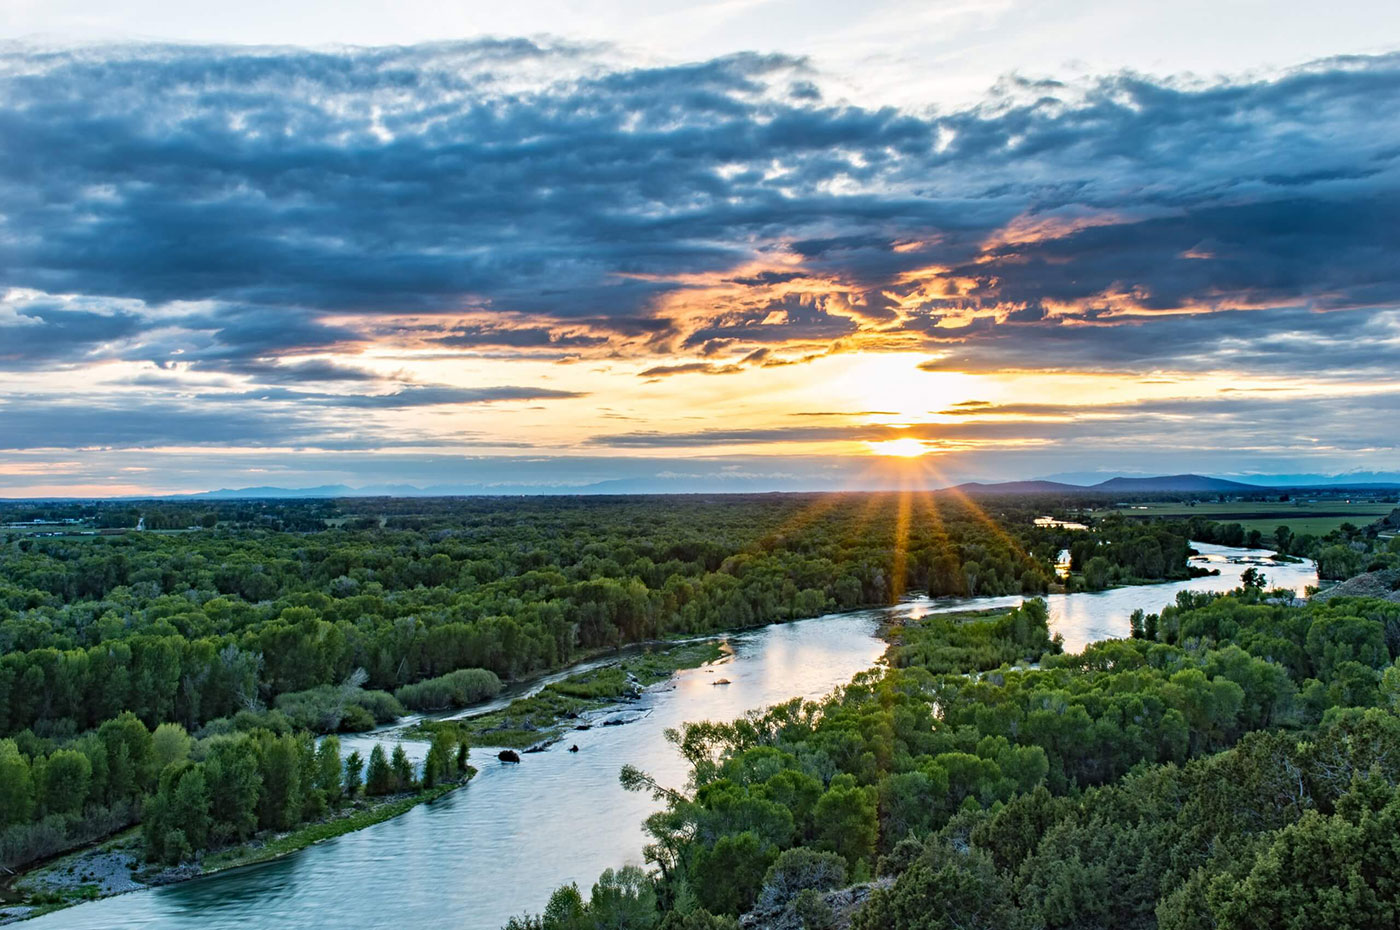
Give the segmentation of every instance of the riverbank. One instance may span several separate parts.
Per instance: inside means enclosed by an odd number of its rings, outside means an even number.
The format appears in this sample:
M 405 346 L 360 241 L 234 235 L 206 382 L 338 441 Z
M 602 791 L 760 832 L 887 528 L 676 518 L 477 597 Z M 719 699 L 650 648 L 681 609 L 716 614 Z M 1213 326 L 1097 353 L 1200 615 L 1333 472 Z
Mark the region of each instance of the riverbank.
M 681 672 L 666 685 L 650 689 L 628 713 L 637 721 L 625 726 L 595 726 L 515 765 L 475 762 L 481 769 L 469 790 L 331 843 L 321 843 L 270 866 L 229 870 L 205 880 L 183 883 L 169 893 L 119 895 L 32 921 L 34 930 L 110 930 L 114 927 L 158 927 L 162 930 L 317 930 L 330 926 L 404 926 L 424 930 L 496 930 L 524 909 L 539 910 L 561 884 L 590 885 L 604 869 L 635 859 L 651 838 L 643 825 L 657 809 L 651 796 L 622 789 L 617 775 L 621 764 L 637 765 L 666 785 L 685 786 L 691 766 L 664 734 L 694 720 L 728 721 L 796 697 L 816 701 L 878 662 L 888 643 L 875 635 L 880 622 L 929 613 L 965 613 L 1016 608 L 1025 598 L 1012 595 L 970 599 L 909 597 L 893 608 L 858 610 L 766 626 L 726 637 L 737 654 L 722 666 Z M 1251 565 L 1269 574 L 1269 581 L 1299 592 L 1318 581 L 1311 565 L 1270 565 L 1268 552 L 1198 544 L 1200 566 L 1219 568 L 1222 574 L 1164 585 L 1123 587 L 1095 593 L 1047 595 L 1051 631 L 1064 634 L 1067 651 L 1078 652 L 1089 642 L 1128 636 L 1132 611 L 1158 612 L 1183 590 L 1220 593 L 1239 586 L 1241 573 Z M 497 711 L 549 680 L 519 683 L 493 707 L 467 709 Z M 397 734 L 383 731 L 354 737 L 363 756 L 371 738 L 393 744 Z M 555 681 L 587 671 L 575 665 Z M 711 684 L 721 676 L 732 681 L 727 687 Z
M 284 833 L 260 833 L 243 844 L 212 852 L 195 862 L 173 867 L 153 867 L 144 861 L 140 826 L 131 828 L 101 842 L 64 855 L 25 872 L 6 883 L 8 894 L 0 909 L 0 925 L 17 922 L 90 901 L 202 877 L 287 856 L 308 846 L 394 818 L 421 804 L 431 802 L 465 784 L 476 771 L 471 768 L 465 779 L 409 794 L 359 800 L 328 817 Z M 698 641 L 690 640 L 628 656 L 603 666 L 591 668 L 544 686 L 539 692 L 518 699 L 497 712 L 443 720 L 421 720 L 405 728 L 384 732 L 408 739 L 430 739 L 437 726 L 450 725 L 467 735 L 473 743 L 524 749 L 556 741 L 566 729 L 589 726 L 592 715 L 619 709 L 640 696 L 642 690 L 670 678 L 677 670 L 702 666 L 733 654 L 725 641 L 712 638 Z
M 463 778 L 414 792 L 374 798 L 361 798 L 322 819 L 285 832 L 262 831 L 243 843 L 206 854 L 199 859 L 172 867 L 156 866 L 145 861 L 141 827 L 131 827 L 102 842 L 65 855 L 23 873 L 7 884 L 7 903 L 0 907 L 0 925 L 17 922 L 86 902 L 203 877 L 284 857 L 326 840 L 394 818 L 422 804 L 430 803 L 467 784 L 476 770 L 470 767 Z
M 678 670 L 708 665 L 733 653 L 724 640 L 710 639 L 702 641 L 681 643 L 666 649 L 629 656 L 602 667 L 592 668 L 544 686 L 538 692 L 515 700 L 505 707 L 488 713 L 437 720 L 422 720 L 400 731 L 404 739 L 428 739 L 440 727 L 449 725 L 467 736 L 471 744 L 513 749 L 540 749 L 559 740 L 566 731 L 628 721 L 626 715 L 608 716 L 641 696 L 642 690 L 669 679 Z

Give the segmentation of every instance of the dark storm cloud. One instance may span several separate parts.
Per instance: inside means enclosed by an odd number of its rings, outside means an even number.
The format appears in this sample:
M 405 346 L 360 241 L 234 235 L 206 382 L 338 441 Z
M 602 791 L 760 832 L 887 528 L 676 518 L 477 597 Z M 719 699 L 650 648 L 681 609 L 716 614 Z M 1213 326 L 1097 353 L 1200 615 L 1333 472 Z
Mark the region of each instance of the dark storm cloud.
M 948 354 L 920 365 L 926 370 L 995 371 L 1001 370 L 1210 371 L 1224 370 L 1322 379 L 1363 380 L 1394 376 L 1400 356 L 1400 309 L 1320 312 L 1303 308 L 1276 309 L 1167 315 L 1133 314 L 1113 316 L 1098 324 L 1055 318 L 1018 324 L 996 324 L 982 317 L 979 338 L 971 339 L 955 327 L 949 340 Z
M 317 395 L 313 400 L 332 406 L 390 409 L 424 406 L 494 403 L 498 402 L 549 399 L 568 399 L 586 396 L 580 392 L 520 386 L 506 386 L 479 388 L 459 388 L 447 386 L 425 386 L 409 386 L 393 393 L 368 395 Z
M 445 347 L 464 348 L 492 347 L 573 349 L 595 347 L 607 343 L 607 337 L 576 333 L 560 333 L 545 327 L 504 328 L 475 325 L 454 328 L 445 334 L 427 336 L 428 341 Z
M 5 303 L 0 303 L 0 368 L 28 368 L 46 366 L 53 363 L 95 360 L 108 355 L 107 347 L 114 342 L 131 338 L 139 334 L 144 327 L 142 318 L 130 312 L 98 312 L 86 309 L 72 309 L 55 302 L 39 300 L 16 303 L 7 315 Z
M 380 375 L 371 371 L 322 359 L 314 359 L 295 363 L 279 364 L 253 360 L 229 367 L 235 372 L 250 375 L 262 382 L 295 384 L 307 382 L 369 382 L 386 380 Z
M 1197 86 L 1120 74 L 1082 85 L 1008 80 L 981 107 L 931 116 L 823 103 L 801 61 L 756 54 L 657 68 L 602 67 L 591 48 L 509 41 L 328 52 L 144 46 L 53 52 L 14 50 L 0 57 L 0 197 L 6 205 L 0 259 L 5 286 L 163 306 L 203 301 L 178 324 L 202 340 L 189 357 L 211 365 L 355 343 L 355 327 L 322 322 L 324 314 L 520 313 L 634 329 L 659 297 L 688 289 L 675 276 L 712 274 L 742 288 L 780 288 L 806 275 L 822 275 L 889 318 L 884 292 L 911 292 L 903 275 L 922 268 L 969 286 L 928 294 L 910 328 L 955 309 L 1093 300 L 1105 292 L 1132 293 L 1141 309 L 1306 303 L 1361 309 L 1394 302 L 1400 293 L 1400 127 L 1375 115 L 1400 108 L 1400 57 L 1327 61 L 1271 79 Z M 46 350 L 75 360 L 103 342 L 171 323 L 100 315 L 52 324 Z M 795 312 L 783 323 L 746 327 L 745 342 L 840 338 L 856 325 Z M 550 329 L 482 326 L 443 334 L 446 345 L 558 346 Z M 685 346 L 736 336 L 723 308 L 682 335 Z M 772 250 L 786 251 L 802 265 L 724 277 L 725 271 Z M 1051 227 L 987 247 L 1012 219 Z M 152 358 L 173 347 L 166 339 L 136 340 L 132 351 Z M 597 333 L 566 335 L 564 345 L 597 346 Z M 1086 215 L 1108 215 L 1111 225 L 1073 226 Z M 37 337 L 5 326 L 12 347 Z
M 117 447 L 121 448 L 195 445 L 308 447 L 322 449 L 369 449 L 422 444 L 422 437 L 395 437 L 392 427 L 358 421 L 338 410 L 368 411 L 582 397 L 576 392 L 516 386 L 461 388 L 439 385 L 410 385 L 389 393 L 344 395 L 292 390 L 280 387 L 248 392 L 203 393 L 184 397 L 160 396 L 142 399 L 101 396 L 55 399 L 38 396 L 13 396 L 0 403 L 0 449 Z M 492 446 L 509 446 L 513 443 L 492 440 Z
M 8 450 L 39 448 L 85 449 L 95 447 L 134 447 L 204 445 L 213 443 L 229 446 L 308 446 L 330 441 L 337 448 L 361 447 L 367 443 L 354 441 L 354 430 L 346 429 L 333 438 L 310 417 L 296 411 L 251 411 L 244 405 L 215 405 L 173 401 L 113 402 L 109 399 L 88 398 L 78 402 L 16 398 L 0 406 L 0 448 Z

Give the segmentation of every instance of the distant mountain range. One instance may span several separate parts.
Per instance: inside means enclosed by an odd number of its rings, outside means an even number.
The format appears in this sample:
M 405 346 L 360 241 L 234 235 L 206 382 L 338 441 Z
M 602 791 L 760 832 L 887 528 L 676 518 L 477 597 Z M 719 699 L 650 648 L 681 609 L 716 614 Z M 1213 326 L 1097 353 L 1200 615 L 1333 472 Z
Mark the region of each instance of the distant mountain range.
M 1234 493 L 1275 490 L 1264 486 L 1192 474 L 1139 478 L 1115 477 L 1090 485 L 1081 485 L 1045 480 L 1021 481 L 989 484 L 976 482 L 959 485 L 956 489 L 969 493 L 1026 494 L 1096 492 L 1130 494 L 1155 493 Z
M 618 478 L 579 486 L 533 485 L 438 485 L 423 487 L 404 484 L 387 484 L 356 487 L 338 484 L 306 488 L 260 487 L 215 490 L 185 495 L 171 495 L 168 499 L 234 500 L 239 499 L 310 499 L 314 498 L 554 495 L 763 493 L 815 491 L 816 487 L 780 487 L 773 478 L 738 476 L 710 480 L 700 476 Z M 1264 492 L 1275 493 L 1282 487 L 1400 488 L 1400 482 L 1351 482 L 1339 477 L 1329 485 L 1321 482 L 1293 485 L 1257 484 L 1193 474 L 1147 477 L 1113 477 L 1090 485 L 1048 480 L 1032 480 L 995 483 L 970 482 L 957 485 L 955 489 L 968 494 L 1062 494 L 1093 493 L 1114 494 L 1187 493 L 1207 494 Z

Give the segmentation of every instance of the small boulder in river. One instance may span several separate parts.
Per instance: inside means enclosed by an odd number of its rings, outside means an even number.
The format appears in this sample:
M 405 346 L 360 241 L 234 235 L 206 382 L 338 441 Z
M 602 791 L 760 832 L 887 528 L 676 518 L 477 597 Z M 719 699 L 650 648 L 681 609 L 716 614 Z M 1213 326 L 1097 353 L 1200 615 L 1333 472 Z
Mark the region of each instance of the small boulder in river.
M 498 752 L 498 759 L 503 762 L 512 763 L 518 763 L 521 761 L 518 753 L 513 750 L 507 749 Z
M 726 678 L 720 678 L 711 683 L 716 686 L 722 685 L 727 685 L 732 684 L 730 680 Z

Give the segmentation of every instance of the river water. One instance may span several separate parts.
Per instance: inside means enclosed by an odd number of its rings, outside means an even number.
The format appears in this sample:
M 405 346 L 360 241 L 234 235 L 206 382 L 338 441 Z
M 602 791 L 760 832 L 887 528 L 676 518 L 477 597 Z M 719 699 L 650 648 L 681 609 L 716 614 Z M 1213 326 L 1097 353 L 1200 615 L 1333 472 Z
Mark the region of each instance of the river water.
M 108 930 L 131 927 L 267 930 L 339 927 L 496 930 L 512 915 L 542 909 L 552 889 L 574 880 L 585 894 L 602 869 L 641 861 L 643 819 L 658 806 L 647 796 L 622 791 L 617 775 L 624 762 L 640 766 L 665 784 L 683 788 L 687 770 L 662 733 L 689 720 L 726 720 L 793 697 L 818 698 L 878 661 L 884 647 L 874 634 L 882 617 L 1017 604 L 1020 597 L 914 600 L 886 609 L 846 613 L 762 628 L 732 636 L 733 658 L 718 666 L 680 671 L 626 710 L 633 723 L 574 732 L 545 752 L 525 755 L 521 765 L 503 765 L 487 747 L 475 748 L 472 761 L 480 771 L 467 787 L 382 824 L 336 838 L 280 860 L 179 884 L 91 902 L 26 922 L 34 930 Z M 1243 569 L 1254 563 L 1266 574 L 1270 585 L 1301 591 L 1317 579 L 1312 563 L 1283 565 L 1266 560 L 1269 553 L 1197 544 L 1197 563 L 1222 573 L 1185 582 L 1048 597 L 1051 628 L 1064 636 L 1067 651 L 1096 640 L 1127 635 L 1132 610 L 1159 611 L 1181 590 L 1228 590 L 1238 586 Z

